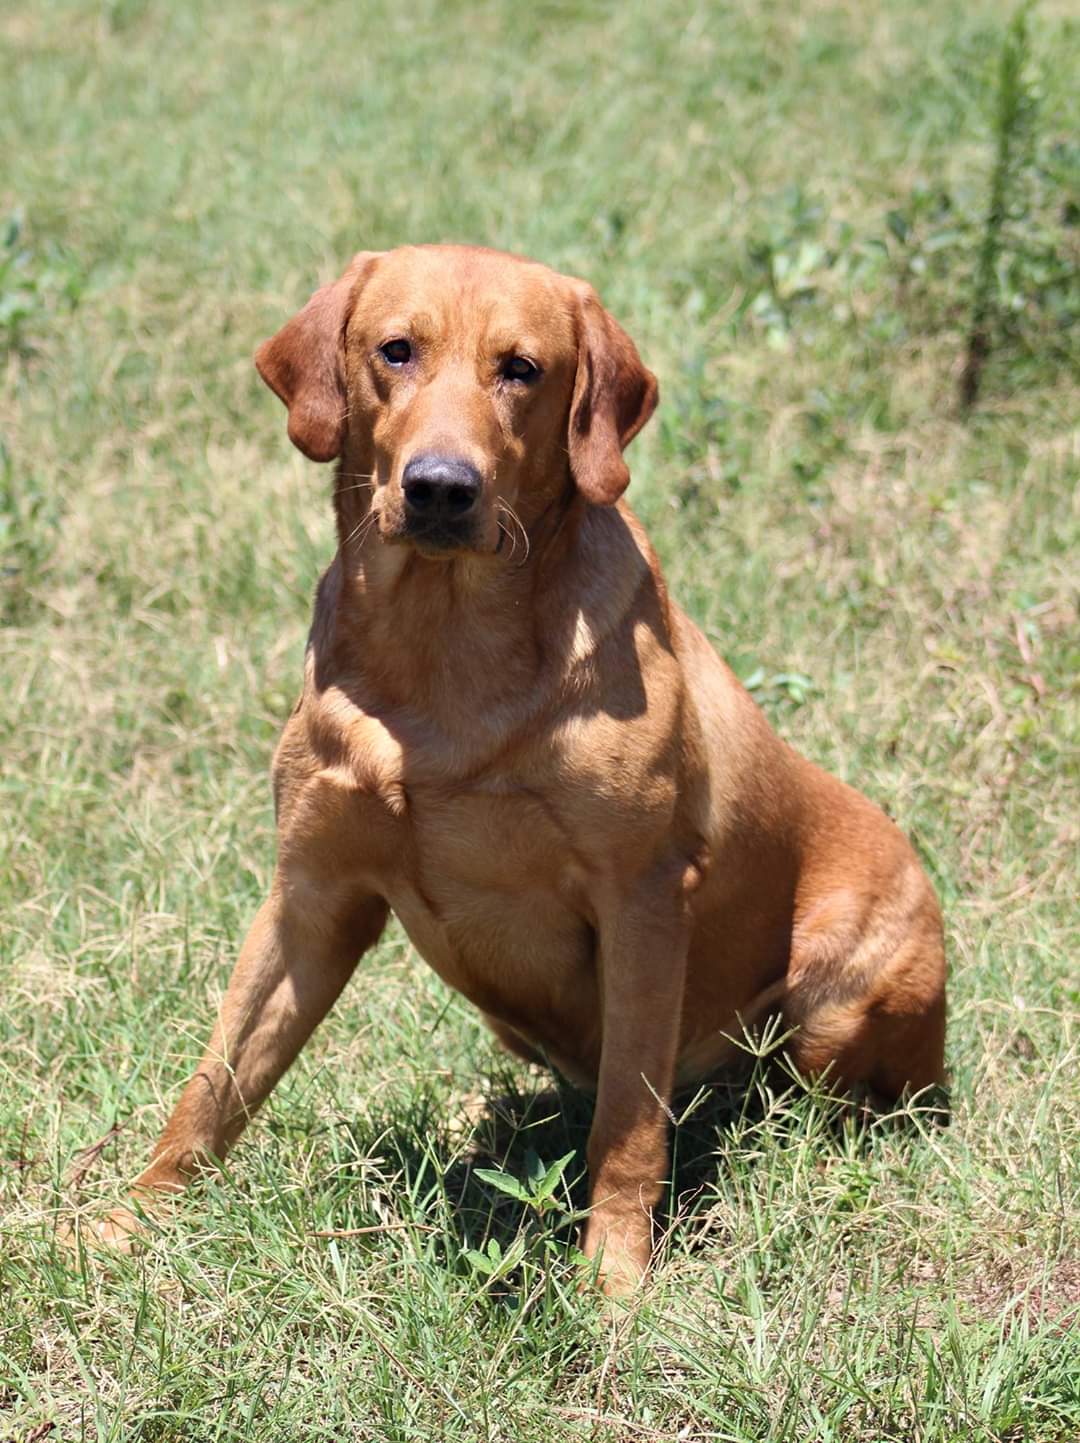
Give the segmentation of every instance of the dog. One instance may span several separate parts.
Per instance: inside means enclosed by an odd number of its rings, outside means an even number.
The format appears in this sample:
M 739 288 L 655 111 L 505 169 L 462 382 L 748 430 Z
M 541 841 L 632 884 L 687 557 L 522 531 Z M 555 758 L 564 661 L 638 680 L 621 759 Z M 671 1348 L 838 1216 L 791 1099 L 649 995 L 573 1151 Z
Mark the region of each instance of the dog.
M 288 409 L 288 436 L 314 462 L 336 462 L 337 553 L 318 586 L 301 694 L 272 762 L 279 848 L 275 879 L 243 945 L 207 1049 L 133 1190 L 144 1201 L 180 1190 L 199 1169 L 222 1159 L 338 996 L 393 911 L 426 962 L 476 1006 L 501 1044 L 596 1093 L 587 1153 L 591 1203 L 582 1246 L 610 1295 L 632 1291 L 650 1264 L 653 1216 L 668 1168 L 668 1104 L 678 1089 L 707 1080 L 736 1055 L 743 1030 L 776 1013 L 790 1032 L 786 1050 L 800 1073 L 898 1098 L 944 1082 L 945 963 L 939 903 L 909 843 L 879 808 L 780 741 L 727 666 L 669 596 L 643 528 L 621 498 L 630 478 L 623 452 L 657 407 L 658 383 L 591 287 L 529 260 L 473 246 L 419 246 L 359 255 L 256 352 L 257 371 Z M 115 1233 L 135 1225 L 121 1210 Z

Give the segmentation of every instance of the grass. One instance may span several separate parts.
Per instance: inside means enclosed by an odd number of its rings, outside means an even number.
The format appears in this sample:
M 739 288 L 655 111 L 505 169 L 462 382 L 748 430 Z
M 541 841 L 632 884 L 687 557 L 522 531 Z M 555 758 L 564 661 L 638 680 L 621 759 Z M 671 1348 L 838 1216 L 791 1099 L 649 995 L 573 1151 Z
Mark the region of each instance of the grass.
M 1068 1443 L 1080 1434 L 1080 1069 L 1077 1065 L 1078 608 L 1080 29 L 1071 5 L 1045 0 L 1028 17 L 1026 93 L 1038 101 L 997 245 L 994 342 L 969 419 L 955 406 L 992 168 L 998 60 L 1011 11 L 991 2 L 641 3 L 168 5 L 139 0 L 12 0 L 0 22 L 0 434 L 0 1227 L 0 1437 L 7 1439 L 723 1440 Z M 951 966 L 952 1125 L 854 1126 L 821 1095 L 787 1096 L 760 1073 L 745 1093 L 713 1091 L 680 1122 L 662 1259 L 637 1309 L 613 1318 L 576 1288 L 568 1212 L 580 1204 L 588 1106 L 498 1056 L 466 1004 L 446 992 L 395 931 L 364 967 L 219 1180 L 201 1186 L 134 1259 L 72 1260 L 56 1243 L 57 1223 L 116 1195 L 139 1166 L 204 1039 L 206 1020 L 273 865 L 268 755 L 297 688 L 311 589 L 332 548 L 327 477 L 288 448 L 280 407 L 253 375 L 251 350 L 353 251 L 409 239 L 476 240 L 527 252 L 593 280 L 662 379 L 663 408 L 633 450 L 633 497 L 660 548 L 672 586 L 795 744 L 881 801 L 915 839 L 945 901 Z M 469 1095 L 479 1086 L 512 1124 L 486 1165 L 518 1178 L 574 1153 L 548 1201 L 514 1198 L 470 1165 Z

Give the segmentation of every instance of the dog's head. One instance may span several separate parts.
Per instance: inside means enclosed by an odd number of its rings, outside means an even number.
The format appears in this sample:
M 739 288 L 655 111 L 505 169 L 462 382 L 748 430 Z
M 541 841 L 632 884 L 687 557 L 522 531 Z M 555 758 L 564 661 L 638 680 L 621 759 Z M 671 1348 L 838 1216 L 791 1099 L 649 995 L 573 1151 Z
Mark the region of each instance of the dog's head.
M 289 438 L 314 461 L 343 458 L 342 484 L 370 485 L 378 534 L 386 542 L 408 542 L 428 556 L 497 552 L 515 517 L 528 527 L 564 490 L 569 476 L 590 504 L 615 503 L 630 479 L 621 451 L 648 420 L 657 403 L 657 384 L 624 331 L 603 308 L 591 287 L 527 260 L 471 246 L 423 246 L 357 255 L 339 280 L 324 287 L 255 355 L 259 373 L 289 409 Z

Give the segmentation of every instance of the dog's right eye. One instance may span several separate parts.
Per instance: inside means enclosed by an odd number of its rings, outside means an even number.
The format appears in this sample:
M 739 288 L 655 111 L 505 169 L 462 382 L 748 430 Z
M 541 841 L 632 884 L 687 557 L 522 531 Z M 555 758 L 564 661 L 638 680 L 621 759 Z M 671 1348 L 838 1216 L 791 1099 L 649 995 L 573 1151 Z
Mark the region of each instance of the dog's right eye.
M 379 349 L 385 361 L 392 366 L 402 366 L 411 359 L 412 351 L 410 343 L 403 339 L 393 339 L 383 344 Z

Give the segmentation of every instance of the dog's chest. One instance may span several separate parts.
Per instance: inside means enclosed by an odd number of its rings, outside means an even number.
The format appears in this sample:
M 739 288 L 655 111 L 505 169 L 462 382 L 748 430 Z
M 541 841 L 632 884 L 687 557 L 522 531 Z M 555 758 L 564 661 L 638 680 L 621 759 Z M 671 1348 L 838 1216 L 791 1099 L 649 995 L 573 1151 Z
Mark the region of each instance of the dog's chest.
M 496 888 L 561 890 L 566 882 L 573 849 L 556 810 L 541 793 L 515 781 L 498 779 L 448 785 L 405 786 L 407 828 L 424 887 L 440 893 L 440 879 L 445 879 L 446 891 Z
M 334 732 L 338 759 L 298 781 L 298 758 L 309 754 L 313 723 L 306 717 L 296 746 L 286 732 L 278 759 L 282 847 L 285 852 L 303 852 L 319 880 L 375 892 L 386 899 L 425 960 L 449 983 L 487 1012 L 524 1030 L 525 1021 L 541 1019 L 541 1032 L 564 1030 L 566 1010 L 586 1006 L 593 983 L 594 943 L 586 895 L 584 859 L 578 857 L 574 825 L 563 816 L 551 790 L 533 777 L 551 767 L 513 770 L 490 766 L 463 778 L 461 757 L 441 739 L 402 724 L 391 727 L 369 716 L 335 716 L 324 711 L 315 719 Z
M 404 848 L 386 876 L 388 891 L 401 895 L 411 893 L 433 920 L 455 934 L 472 926 L 498 929 L 503 921 L 528 914 L 529 930 L 517 945 L 546 932 L 545 917 L 574 907 L 580 899 L 581 873 L 557 814 L 543 798 L 509 782 L 447 787 L 406 787 L 402 825 Z
M 381 866 L 380 888 L 421 954 L 441 976 L 487 1012 L 519 1026 L 545 1016 L 557 1018 L 567 993 L 589 986 L 593 965 L 593 934 L 583 914 L 583 873 L 557 813 L 543 797 L 512 781 L 485 779 L 481 784 L 403 784 L 398 849 Z

